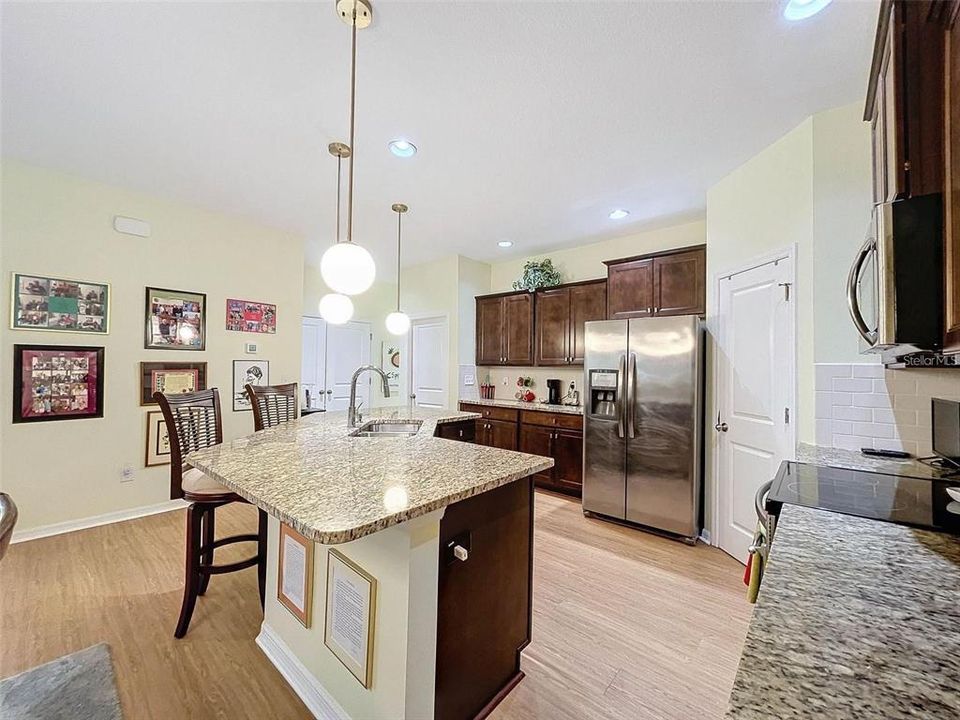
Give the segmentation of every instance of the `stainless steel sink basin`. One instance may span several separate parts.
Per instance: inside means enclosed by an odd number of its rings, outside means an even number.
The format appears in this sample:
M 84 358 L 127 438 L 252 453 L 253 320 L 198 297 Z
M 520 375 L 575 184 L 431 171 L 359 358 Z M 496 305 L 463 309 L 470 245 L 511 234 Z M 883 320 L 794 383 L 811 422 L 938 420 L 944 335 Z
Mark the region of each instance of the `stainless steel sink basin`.
M 373 421 L 365 425 L 351 433 L 351 437 L 406 437 L 414 435 L 418 432 L 423 422 L 399 421 Z

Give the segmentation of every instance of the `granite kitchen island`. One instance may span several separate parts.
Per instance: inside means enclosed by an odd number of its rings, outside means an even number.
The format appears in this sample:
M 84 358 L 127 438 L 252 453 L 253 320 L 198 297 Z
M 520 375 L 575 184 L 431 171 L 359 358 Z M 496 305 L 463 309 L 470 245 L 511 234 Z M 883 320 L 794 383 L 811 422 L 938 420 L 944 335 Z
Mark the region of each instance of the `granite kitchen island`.
M 186 461 L 269 514 L 267 596 L 259 644 L 316 716 L 335 718 L 435 718 L 442 720 L 476 717 L 520 681 L 519 652 L 529 640 L 532 587 L 533 475 L 552 466 L 552 459 L 434 437 L 439 425 L 474 420 L 476 413 L 408 408 L 373 409 L 357 428 L 348 428 L 345 412 L 314 415 L 191 454 Z M 369 688 L 364 686 L 324 643 L 328 552 L 332 547 L 376 580 Z M 312 621 L 306 628 L 277 598 L 281 522 L 314 543 Z M 417 432 L 406 436 L 377 435 L 376 431 L 401 421 Z

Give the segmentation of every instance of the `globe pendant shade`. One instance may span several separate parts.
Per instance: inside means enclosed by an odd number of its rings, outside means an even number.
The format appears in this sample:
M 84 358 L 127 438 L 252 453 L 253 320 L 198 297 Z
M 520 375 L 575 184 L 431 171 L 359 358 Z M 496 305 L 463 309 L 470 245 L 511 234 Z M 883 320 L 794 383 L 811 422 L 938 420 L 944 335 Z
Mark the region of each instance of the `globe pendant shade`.
M 352 318 L 354 310 L 353 304 L 351 299 L 345 295 L 334 293 L 329 293 L 321 298 L 318 308 L 321 316 L 326 322 L 336 325 L 341 325 L 347 322 Z
M 320 267 L 322 277 L 327 286 L 335 292 L 345 295 L 355 295 L 365 292 L 373 284 L 376 272 L 375 263 L 370 253 L 365 249 L 351 242 L 340 242 L 327 249 L 322 257 Z
M 409 331 L 410 325 L 410 317 L 405 313 L 397 311 L 389 313 L 385 322 L 387 330 L 394 335 L 404 335 Z

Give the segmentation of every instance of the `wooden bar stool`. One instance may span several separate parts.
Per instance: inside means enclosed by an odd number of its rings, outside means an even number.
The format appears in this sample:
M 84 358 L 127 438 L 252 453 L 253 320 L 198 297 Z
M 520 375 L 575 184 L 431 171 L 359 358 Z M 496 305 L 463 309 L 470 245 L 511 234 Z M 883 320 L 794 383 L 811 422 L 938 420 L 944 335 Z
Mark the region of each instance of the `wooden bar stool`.
M 191 452 L 221 443 L 223 438 L 219 390 L 214 389 L 166 396 L 157 391 L 153 396 L 162 411 L 168 432 L 171 454 L 171 499 L 182 498 L 191 503 L 187 509 L 185 583 L 182 607 L 174 635 L 180 639 L 186 634 L 198 597 L 206 592 L 211 575 L 229 573 L 257 565 L 261 608 L 265 599 L 267 524 L 267 514 L 259 509 L 258 532 L 215 539 L 215 510 L 231 502 L 246 502 L 243 498 L 195 468 L 185 467 L 183 457 Z M 257 553 L 252 557 L 224 565 L 214 565 L 214 549 L 240 542 L 257 542 Z
M 255 431 L 259 431 L 299 417 L 298 400 L 298 383 L 289 383 L 273 386 L 255 386 L 251 384 L 245 384 L 245 391 L 253 409 L 254 425 Z

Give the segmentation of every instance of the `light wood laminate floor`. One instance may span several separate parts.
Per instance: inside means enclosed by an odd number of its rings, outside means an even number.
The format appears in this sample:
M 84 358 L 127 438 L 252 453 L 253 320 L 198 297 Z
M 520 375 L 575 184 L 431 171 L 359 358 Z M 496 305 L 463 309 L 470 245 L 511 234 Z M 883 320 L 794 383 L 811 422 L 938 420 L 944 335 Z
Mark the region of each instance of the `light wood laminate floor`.
M 526 649 L 523 667 L 528 674 L 491 716 L 497 720 L 720 718 L 731 687 L 750 613 L 739 578 L 741 566 L 715 549 L 686 545 L 583 517 L 578 503 L 547 493 L 537 493 L 534 642 Z M 310 714 L 253 642 L 261 620 L 254 570 L 213 578 L 206 596 L 200 599 L 187 638 L 177 641 L 172 636 L 182 592 L 184 513 L 176 511 L 12 546 L 0 567 L 0 678 L 99 642 L 111 644 L 125 718 L 310 718 Z M 254 509 L 236 504 L 218 511 L 218 535 L 250 531 L 257 523 Z M 217 562 L 243 556 L 245 548 L 228 548 Z

